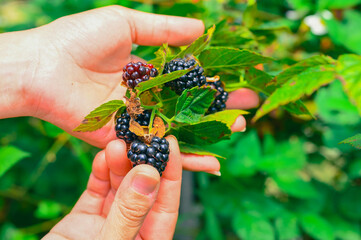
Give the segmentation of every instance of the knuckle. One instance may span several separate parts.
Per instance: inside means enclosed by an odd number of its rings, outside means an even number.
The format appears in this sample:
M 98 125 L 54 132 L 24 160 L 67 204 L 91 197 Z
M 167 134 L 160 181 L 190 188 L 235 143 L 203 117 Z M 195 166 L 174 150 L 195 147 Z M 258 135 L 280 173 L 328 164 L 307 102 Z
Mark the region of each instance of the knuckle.
M 124 203 L 126 202 L 119 201 L 117 205 L 118 206 L 119 214 L 120 214 L 122 219 L 124 219 L 126 224 L 130 227 L 138 227 L 142 219 L 144 218 L 147 213 L 149 209 L 149 207 L 144 204 L 128 203 Z

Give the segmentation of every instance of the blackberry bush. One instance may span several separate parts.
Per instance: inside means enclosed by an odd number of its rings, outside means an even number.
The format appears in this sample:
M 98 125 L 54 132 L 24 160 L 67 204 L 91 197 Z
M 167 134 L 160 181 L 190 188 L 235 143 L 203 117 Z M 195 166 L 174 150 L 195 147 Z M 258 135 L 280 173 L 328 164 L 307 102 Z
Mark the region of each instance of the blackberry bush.
M 206 77 L 203 75 L 204 71 L 202 67 L 198 66 L 196 66 L 193 70 L 183 76 L 165 84 L 165 86 L 169 87 L 179 95 L 186 89 L 188 89 L 192 88 L 196 86 L 203 86 L 206 82 Z M 188 69 L 192 67 L 196 64 L 196 61 L 192 59 L 188 60 L 182 59 L 175 59 L 166 64 L 165 65 L 163 72 L 163 74 L 168 73 L 174 72 L 175 71 Z
M 130 143 L 138 139 L 137 135 L 130 131 L 129 128 L 130 119 L 131 119 L 129 114 L 125 111 L 118 119 L 117 117 L 115 129 L 117 137 L 124 140 L 126 143 Z M 151 111 L 147 110 L 142 113 L 143 114 L 138 114 L 135 120 L 137 122 L 142 126 L 148 126 L 150 121 Z
M 210 114 L 222 111 L 226 108 L 226 102 L 228 99 L 228 92 L 226 92 L 222 86 L 222 82 L 218 80 L 219 81 L 212 82 L 208 82 L 207 81 L 206 86 L 210 86 L 212 89 L 216 89 L 217 91 L 216 97 L 212 104 L 209 108 L 207 112 L 207 114 Z
M 152 64 L 148 64 L 140 62 L 135 63 L 131 62 L 130 61 L 123 69 L 123 84 L 127 86 L 129 88 L 133 89 L 140 83 L 144 81 L 146 81 L 150 79 L 150 77 L 155 77 L 158 75 L 158 71 Z
M 127 154 L 128 158 L 132 161 L 133 167 L 142 164 L 148 164 L 156 168 L 162 177 L 162 172 L 164 171 L 166 166 L 169 159 L 169 143 L 165 138 L 153 137 L 149 146 L 140 140 L 134 141 L 131 145 L 130 149 Z

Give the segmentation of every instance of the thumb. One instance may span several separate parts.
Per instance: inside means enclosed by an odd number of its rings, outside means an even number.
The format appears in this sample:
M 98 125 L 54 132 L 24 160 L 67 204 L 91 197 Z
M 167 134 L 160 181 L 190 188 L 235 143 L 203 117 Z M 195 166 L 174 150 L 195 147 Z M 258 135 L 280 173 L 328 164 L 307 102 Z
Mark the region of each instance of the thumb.
M 147 165 L 139 165 L 131 170 L 124 178 L 117 192 L 105 223 L 100 234 L 100 239 L 134 239 L 140 229 L 147 214 L 152 207 L 158 192 L 160 180 L 160 176 L 158 172 L 154 167 Z

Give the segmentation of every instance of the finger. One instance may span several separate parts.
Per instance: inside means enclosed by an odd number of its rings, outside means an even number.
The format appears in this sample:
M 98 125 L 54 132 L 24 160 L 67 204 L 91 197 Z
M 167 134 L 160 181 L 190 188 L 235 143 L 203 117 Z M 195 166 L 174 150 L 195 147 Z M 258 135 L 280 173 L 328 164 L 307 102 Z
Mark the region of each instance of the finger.
M 235 91 L 230 93 L 229 96 L 227 103 L 227 108 L 232 109 L 248 109 L 257 107 L 259 104 L 259 98 L 258 94 L 253 91 L 249 89 L 243 88 L 244 89 L 239 89 Z
M 154 205 L 146 218 L 142 228 L 140 232 L 140 236 L 146 236 L 150 239 L 172 239 L 177 221 L 180 197 L 182 173 L 182 169 L 181 156 L 176 138 L 172 136 L 168 136 L 167 139 L 170 145 L 170 154 L 169 159 L 170 159 L 161 179 L 161 183 L 156 201 Z
M 235 121 L 231 127 L 232 132 L 244 132 L 246 129 L 246 122 L 245 118 L 241 115 L 238 117 L 237 117 Z
M 86 191 L 82 194 L 78 201 L 72 210 L 72 213 L 79 212 L 90 214 L 99 214 L 102 212 L 102 208 L 104 204 L 104 201 L 108 193 L 110 188 L 109 177 L 109 170 L 106 163 L 105 158 L 105 151 L 103 150 L 98 153 L 94 159 L 93 164 L 92 172 L 89 179 Z
M 220 169 L 220 164 L 217 158 L 212 156 L 203 155 L 189 154 L 182 153 L 181 155 L 182 157 L 182 161 L 183 169 L 186 170 L 198 172 L 200 171 L 209 172 L 218 172 Z
M 146 13 L 122 7 L 118 6 L 115 9 L 120 12 L 120 16 L 126 16 L 131 30 L 132 42 L 141 45 L 160 45 L 167 42 L 169 45 L 180 46 L 189 44 L 199 37 L 204 31 L 204 25 L 202 21 L 195 19 L 180 17 L 162 15 Z
M 134 167 L 126 176 L 119 187 L 108 216 L 100 234 L 100 239 L 134 239 L 138 232 L 147 214 L 152 207 L 158 192 L 160 179 L 159 172 L 153 167 L 145 164 Z

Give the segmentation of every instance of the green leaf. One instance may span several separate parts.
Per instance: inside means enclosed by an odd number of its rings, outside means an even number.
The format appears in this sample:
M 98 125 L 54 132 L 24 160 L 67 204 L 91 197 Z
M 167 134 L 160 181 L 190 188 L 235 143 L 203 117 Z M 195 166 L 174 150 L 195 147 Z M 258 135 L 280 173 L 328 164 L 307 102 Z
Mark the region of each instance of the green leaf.
M 269 197 L 265 196 L 263 192 L 258 192 L 250 190 L 248 190 L 242 194 L 239 195 L 241 195 L 240 202 L 239 202 L 241 207 L 245 209 L 249 212 L 256 212 L 266 218 L 273 218 L 277 216 L 279 216 L 280 213 L 284 211 L 283 207 L 278 203 Z
M 21 160 L 25 158 L 30 156 L 30 154 L 19 149 L 13 146 L 8 146 L 4 147 L 1 147 L 0 150 L 0 177 L 4 175 L 8 170 Z
M 199 155 L 213 156 L 218 158 L 222 158 L 224 159 L 225 157 L 219 155 L 211 152 L 202 148 L 202 146 L 198 146 L 189 144 L 183 142 L 179 142 L 180 151 L 183 153 L 187 153 Z
M 317 67 L 307 69 L 307 70 L 293 77 L 285 83 L 282 87 L 275 90 L 272 94 L 264 103 L 259 109 L 253 119 L 255 121 L 276 108 L 298 100 L 305 95 L 310 95 L 319 88 L 324 85 L 328 84 L 334 80 L 334 74 L 332 66 L 315 66 Z
M 338 216 L 332 216 L 334 217 L 329 217 L 327 218 L 334 230 L 335 237 L 338 239 L 343 240 L 361 240 L 361 234 L 360 227 L 358 222 L 351 222 Z
M 319 195 L 318 194 L 311 182 L 307 182 L 300 178 L 297 174 L 297 173 L 289 171 L 285 172 L 286 171 L 282 171 L 274 175 L 273 178 L 281 190 L 290 195 L 299 198 L 307 199 L 310 198 L 315 198 Z
M 221 47 L 212 47 L 204 51 L 199 55 L 199 60 L 203 68 L 208 69 L 220 68 L 241 67 L 253 66 L 258 64 L 267 62 L 272 61 L 272 59 L 246 49 L 239 50 L 235 48 Z
M 334 239 L 334 232 L 332 227 L 325 219 L 318 215 L 314 214 L 302 214 L 300 218 L 300 222 L 302 227 L 306 233 L 310 235 L 312 237 L 318 240 L 330 240 Z
M 206 208 L 205 211 L 205 226 L 206 230 L 208 233 L 208 239 L 215 240 L 221 240 L 225 238 L 223 236 L 221 224 L 214 210 L 210 208 Z
M 276 217 L 275 222 L 275 226 L 279 240 L 284 240 L 299 239 L 301 234 L 298 225 L 297 217 L 293 214 L 288 212 L 283 212 L 280 216 Z
M 247 28 L 243 26 L 233 25 L 228 24 L 225 19 L 217 24 L 216 25 L 216 29 L 215 31 L 211 42 L 212 46 L 228 46 L 226 47 L 232 46 L 237 47 L 242 46 L 242 45 L 254 40 L 254 36 L 252 32 Z
M 234 148 L 237 149 L 225 164 L 228 170 L 232 176 L 241 176 L 239 177 L 251 176 L 256 173 L 257 169 L 257 163 L 262 159 L 261 152 L 261 148 L 259 139 L 256 131 L 251 131 L 247 133 L 241 138 L 240 138 Z
M 191 55 L 196 56 L 200 54 L 209 44 L 212 38 L 212 36 L 215 30 L 215 26 L 213 25 L 212 27 L 208 29 L 207 33 L 203 35 L 196 40 L 179 53 L 178 54 L 175 58 L 183 58 L 187 56 L 187 55 Z
M 185 90 L 182 94 L 178 99 L 176 106 L 176 113 L 175 120 L 182 123 L 197 123 L 206 112 L 214 100 L 216 92 L 217 91 L 208 87 L 204 88 L 194 87 L 195 88 Z
M 187 142 L 185 143 L 199 145 L 210 144 L 218 142 L 225 139 L 229 139 L 232 133 L 230 129 L 228 128 L 226 124 L 218 121 L 209 121 L 205 122 L 200 122 L 195 124 L 185 125 L 171 130 L 171 134 L 175 135 L 179 141 Z
M 138 87 L 134 88 L 140 92 L 138 93 L 141 93 L 154 87 L 157 86 L 161 85 L 178 78 L 184 75 L 193 70 L 193 68 L 189 68 L 189 69 L 177 71 L 172 72 L 172 73 L 160 75 L 154 78 L 147 81 L 141 83 L 136 86 Z
M 361 0 L 318 0 L 318 8 L 319 10 L 326 9 L 342 9 L 351 7 L 357 5 L 361 3 Z
M 361 56 L 349 54 L 347 55 L 343 55 L 339 57 L 338 62 L 337 71 L 340 76 L 337 78 L 340 78 L 343 85 L 346 93 L 352 102 L 357 106 L 359 114 L 361 114 Z
M 361 176 L 361 159 L 358 159 L 354 161 L 350 164 L 348 174 L 351 179 L 358 178 L 360 178 Z
M 305 165 L 306 161 L 306 156 L 305 152 L 303 148 L 303 143 L 297 139 L 291 139 L 290 141 L 278 143 L 276 148 L 274 152 L 270 154 L 265 154 L 259 162 L 257 166 L 261 170 L 266 172 L 271 173 L 278 171 L 296 170 L 300 169 Z
M 277 86 L 281 85 L 285 83 L 292 78 L 311 68 L 314 68 L 318 66 L 324 65 L 335 64 L 335 60 L 330 57 L 322 55 L 318 55 L 301 61 L 293 65 L 275 77 L 273 85 Z
M 248 28 L 252 27 L 255 24 L 257 16 L 256 18 L 256 16 L 258 12 L 257 9 L 257 4 L 255 0 L 251 0 L 253 1 L 248 1 L 248 5 L 243 14 L 243 25 L 244 25 Z
M 238 237 L 244 240 L 274 240 L 275 238 L 274 230 L 270 222 L 258 215 L 250 213 L 246 213 L 241 211 L 235 213 L 235 216 L 232 221 L 232 226 Z
M 239 115 L 244 115 L 248 114 L 248 112 L 243 110 L 235 109 L 231 109 L 233 110 L 226 110 L 214 113 L 215 114 L 206 115 L 208 116 L 203 117 L 201 121 L 212 121 L 214 120 L 219 121 L 226 124 L 230 129 L 232 125 L 233 125 L 237 117 L 241 116 Z
M 89 132 L 97 130 L 101 128 L 107 124 L 111 119 L 114 113 L 120 109 L 121 108 L 126 106 L 122 100 L 112 100 L 106 103 L 105 103 L 98 107 L 86 116 L 80 125 L 72 131 L 79 132 Z
M 269 96 L 278 88 L 277 81 L 272 79 L 274 78 L 265 72 L 252 67 L 248 69 L 246 69 L 245 78 L 246 82 L 247 80 L 247 85 L 241 84 L 244 86 L 240 86 L 240 88 L 245 87 L 250 88 L 254 90 L 262 93 L 266 95 L 267 96 Z M 285 109 L 291 113 L 298 115 L 302 115 L 304 114 L 312 116 L 312 115 L 308 110 L 301 100 L 297 100 L 299 101 L 288 103 L 287 105 L 283 106 Z
M 344 91 L 343 91 L 341 81 L 335 81 L 327 87 L 319 89 L 315 98 L 315 102 L 317 107 L 317 111 L 321 119 L 325 122 L 329 124 L 344 126 L 356 125 L 361 122 L 357 107 L 352 104 Z
M 350 187 L 340 194 L 340 199 L 337 201 L 338 207 L 342 214 L 348 218 L 353 220 L 357 220 L 357 221 L 361 220 L 361 204 L 360 206 L 361 198 L 361 187 L 357 186 L 355 187 Z
M 361 45 L 359 44 L 361 40 L 361 32 L 354 30 L 359 28 L 359 24 L 361 21 L 361 15 L 359 11 L 353 10 L 347 10 L 343 12 L 342 21 L 339 21 L 333 18 L 329 19 L 324 19 L 330 36 L 333 41 L 337 44 L 343 46 L 352 52 L 359 54 L 361 54 Z M 347 35 L 347 38 L 343 37 Z
M 356 135 L 346 139 L 339 143 L 342 144 L 348 144 L 358 149 L 361 149 L 361 134 L 356 134 Z
M 154 67 L 158 69 L 159 73 L 162 73 L 165 65 L 167 61 L 168 56 L 169 58 L 170 51 L 167 43 L 165 43 L 156 51 L 155 55 L 161 60 L 160 62 L 156 61 L 153 63 Z
M 57 217 L 60 216 L 62 209 L 60 204 L 56 202 L 44 200 L 40 202 L 35 212 L 35 216 L 40 219 L 52 219 Z

